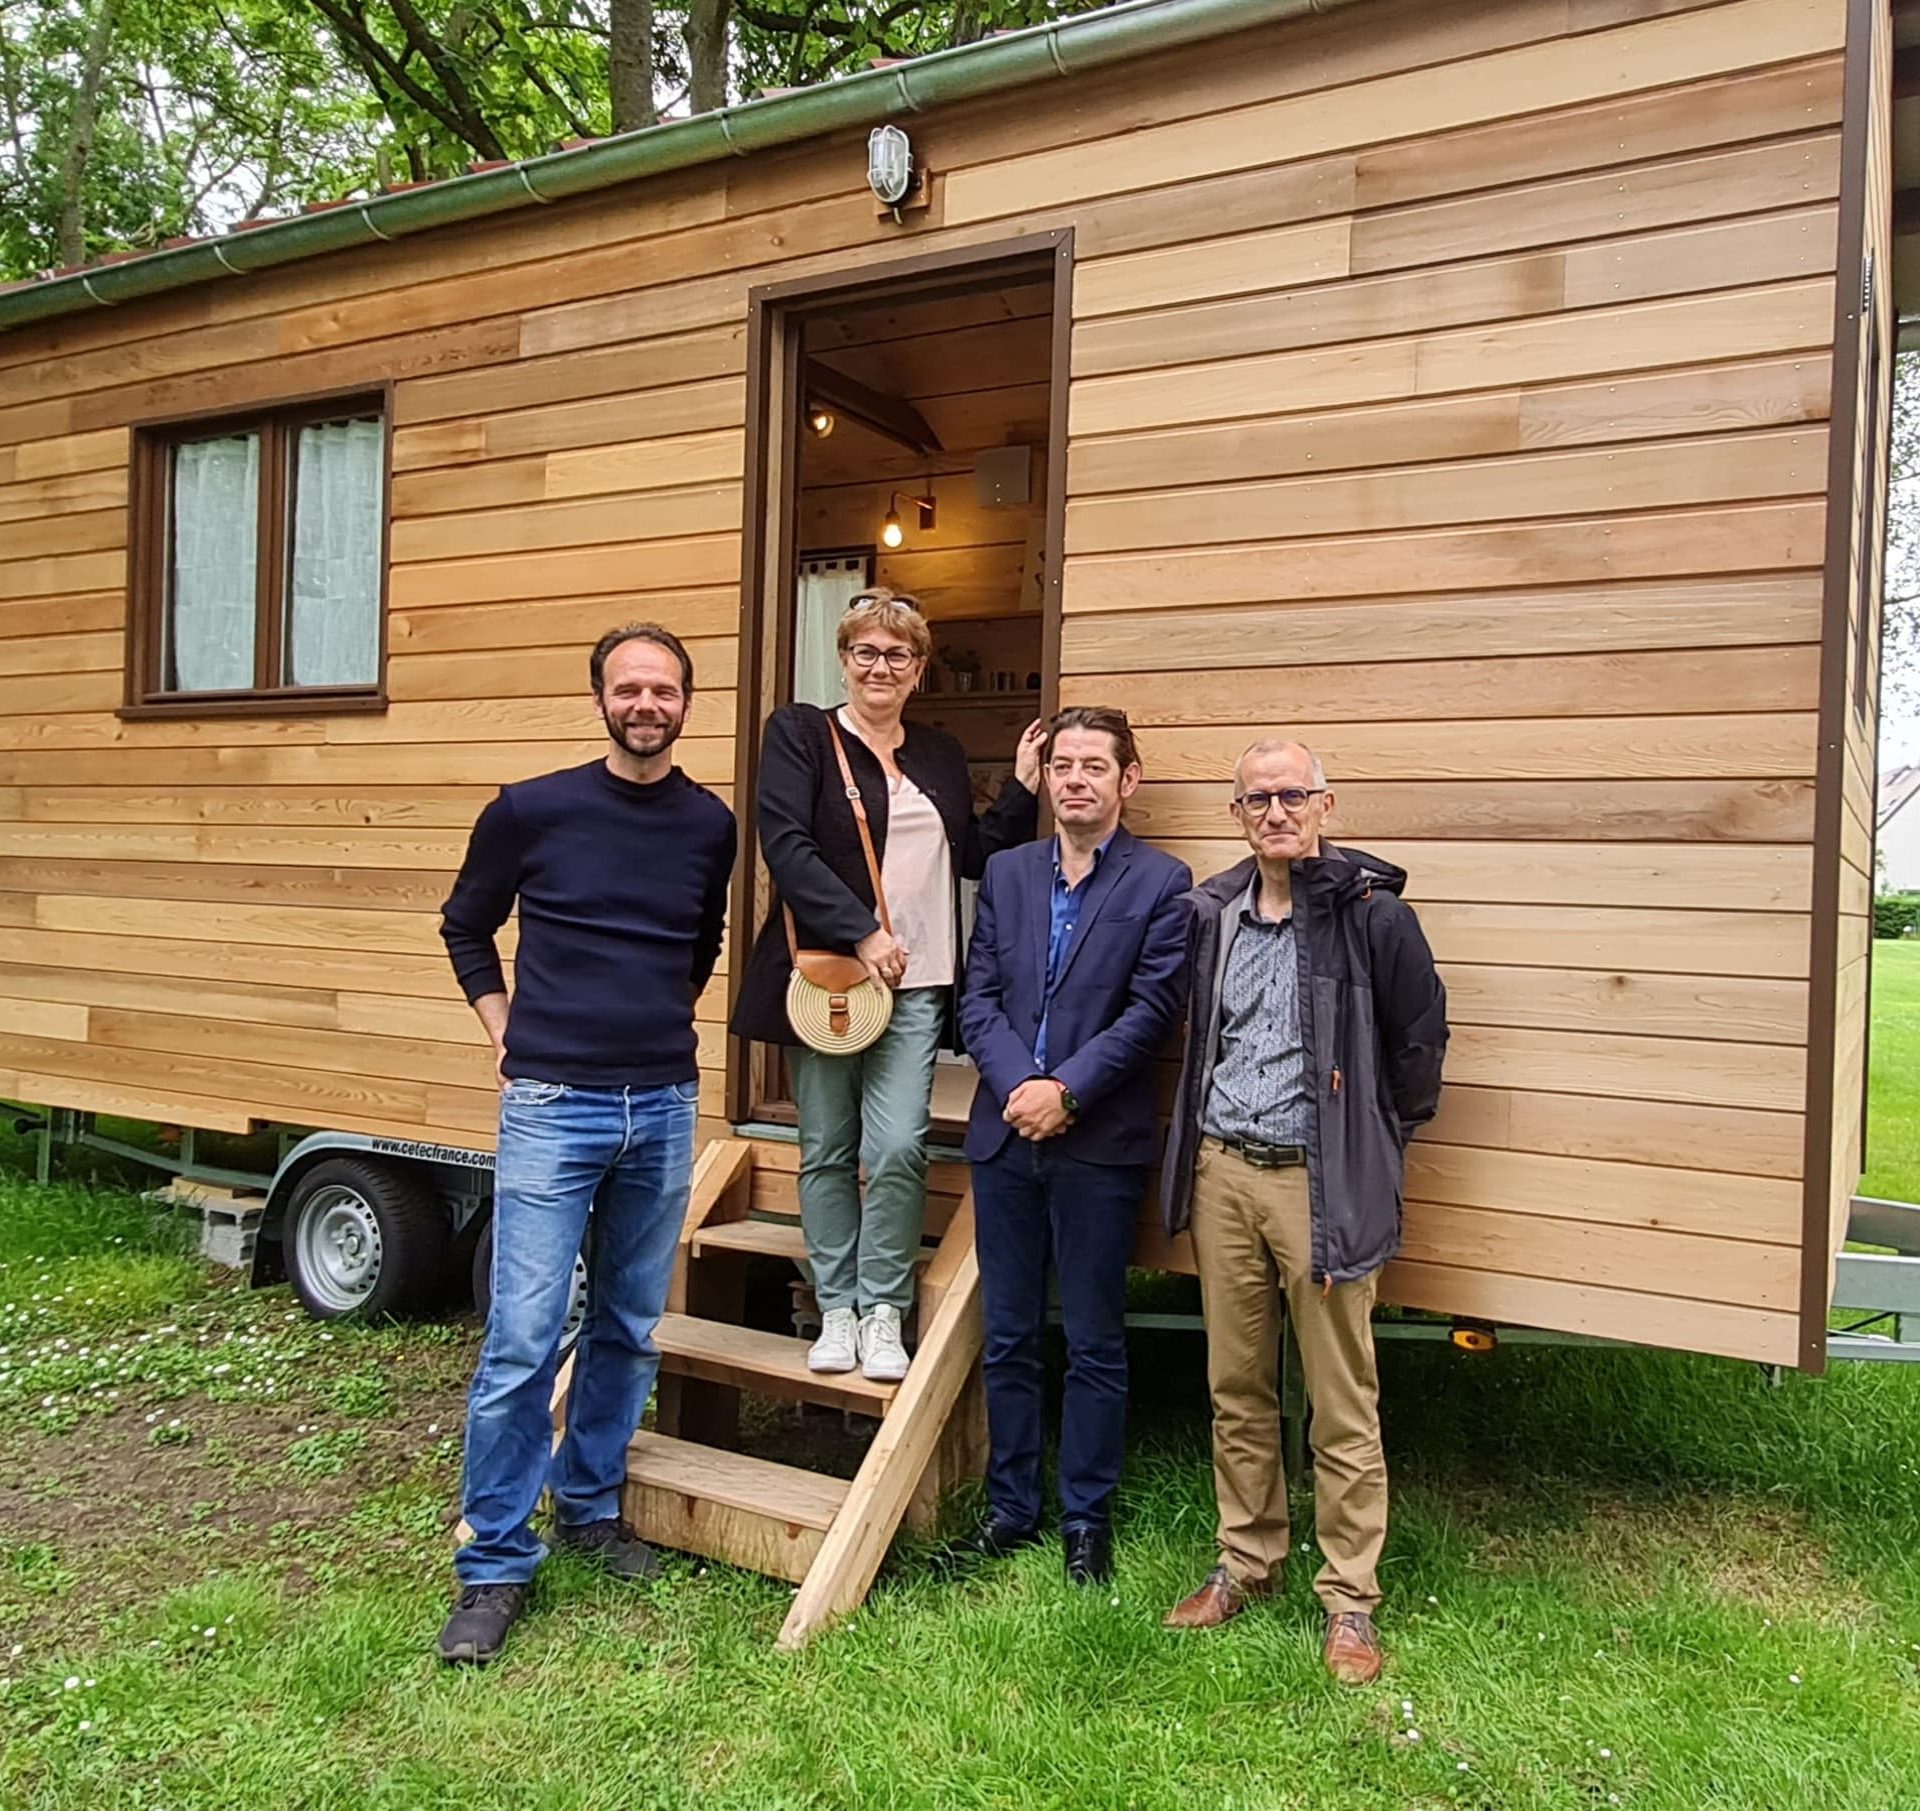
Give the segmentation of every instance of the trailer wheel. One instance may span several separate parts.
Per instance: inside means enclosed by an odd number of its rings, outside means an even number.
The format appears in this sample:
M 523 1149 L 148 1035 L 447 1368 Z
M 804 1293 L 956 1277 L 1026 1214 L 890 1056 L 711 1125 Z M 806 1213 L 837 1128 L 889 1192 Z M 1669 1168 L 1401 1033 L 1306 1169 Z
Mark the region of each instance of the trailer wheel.
M 420 1177 L 388 1165 L 336 1157 L 315 1165 L 296 1185 L 287 1208 L 283 1245 L 287 1274 L 298 1297 L 315 1319 L 402 1316 L 431 1307 L 442 1293 L 450 1233 L 447 1214 L 434 1190 Z
M 491 1275 L 494 1235 L 494 1223 L 490 1215 L 475 1247 L 472 1275 L 472 1290 L 475 1307 L 484 1323 L 491 1306 Z M 559 1347 L 562 1354 L 570 1350 L 578 1338 L 586 1314 L 588 1279 L 585 1250 L 575 1258 L 573 1285 Z

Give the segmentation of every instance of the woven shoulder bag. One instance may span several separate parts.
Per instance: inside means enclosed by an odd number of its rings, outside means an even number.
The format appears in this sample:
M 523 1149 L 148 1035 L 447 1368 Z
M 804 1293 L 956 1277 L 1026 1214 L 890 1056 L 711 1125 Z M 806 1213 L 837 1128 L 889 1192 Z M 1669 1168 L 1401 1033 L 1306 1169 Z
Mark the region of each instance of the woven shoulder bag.
M 880 1038 L 890 1024 L 894 1002 L 893 989 L 874 981 L 858 957 L 799 947 L 792 909 L 782 904 L 793 965 L 786 997 L 787 1016 L 794 1033 L 805 1045 L 824 1054 L 851 1055 L 868 1048 Z M 872 885 L 880 925 L 891 934 L 891 924 L 862 794 L 853 778 L 837 723 L 830 714 L 827 721 L 844 788 L 854 816 Z

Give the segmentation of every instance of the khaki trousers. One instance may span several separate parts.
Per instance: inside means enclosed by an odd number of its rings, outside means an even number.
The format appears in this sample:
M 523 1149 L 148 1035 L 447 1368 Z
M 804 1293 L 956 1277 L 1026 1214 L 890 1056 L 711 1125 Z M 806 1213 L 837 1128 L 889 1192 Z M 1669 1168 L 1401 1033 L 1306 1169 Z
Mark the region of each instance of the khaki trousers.
M 1373 1611 L 1380 1599 L 1377 1569 L 1387 1527 L 1387 1478 L 1378 1420 L 1378 1387 L 1371 1319 L 1377 1279 L 1370 1277 L 1324 1290 L 1311 1273 L 1310 1205 L 1306 1169 L 1257 1169 L 1211 1139 L 1198 1152 L 1190 1221 L 1206 1324 L 1220 1560 L 1240 1582 L 1259 1583 L 1277 1575 L 1290 1544 L 1287 1487 L 1281 1460 L 1278 1387 L 1279 1290 L 1285 1288 L 1312 1412 L 1310 1436 L 1315 1460 L 1316 1530 L 1324 1561 L 1313 1586 L 1328 1612 Z

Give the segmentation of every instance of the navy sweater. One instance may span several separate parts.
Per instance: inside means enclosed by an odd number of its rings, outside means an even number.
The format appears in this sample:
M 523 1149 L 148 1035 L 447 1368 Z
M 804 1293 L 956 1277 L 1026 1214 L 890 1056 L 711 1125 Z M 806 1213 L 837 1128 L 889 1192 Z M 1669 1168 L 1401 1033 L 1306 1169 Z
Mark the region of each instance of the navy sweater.
M 663 1086 L 697 1079 L 693 1002 L 717 965 L 738 835 L 731 811 L 675 767 L 663 781 L 643 785 L 620 779 L 599 761 L 504 787 L 476 821 L 463 866 L 443 910 L 442 934 L 468 1001 L 507 991 L 495 939 L 518 898 L 519 940 L 506 1039 L 508 1076 L 598 1088 Z

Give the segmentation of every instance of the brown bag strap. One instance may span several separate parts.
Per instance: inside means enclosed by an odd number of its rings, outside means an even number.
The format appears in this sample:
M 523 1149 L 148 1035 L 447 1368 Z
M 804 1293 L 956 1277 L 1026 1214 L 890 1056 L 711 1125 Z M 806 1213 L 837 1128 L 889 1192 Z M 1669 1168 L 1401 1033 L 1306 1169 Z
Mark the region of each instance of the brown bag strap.
M 891 935 L 891 924 L 882 882 L 880 866 L 875 852 L 863 797 L 854 779 L 835 716 L 829 711 L 826 719 L 843 785 L 843 791 L 851 806 L 872 886 L 881 927 Z M 791 908 L 782 901 L 790 952 L 798 952 L 797 932 Z

